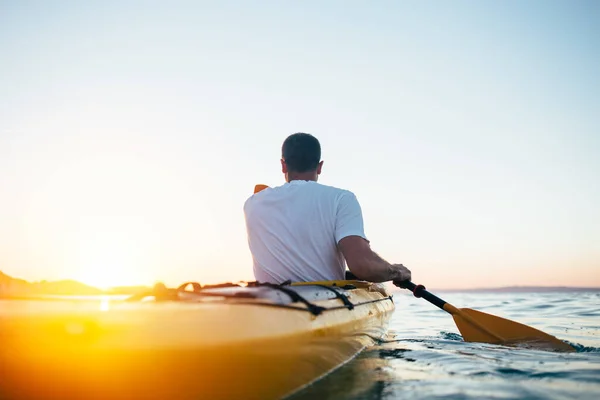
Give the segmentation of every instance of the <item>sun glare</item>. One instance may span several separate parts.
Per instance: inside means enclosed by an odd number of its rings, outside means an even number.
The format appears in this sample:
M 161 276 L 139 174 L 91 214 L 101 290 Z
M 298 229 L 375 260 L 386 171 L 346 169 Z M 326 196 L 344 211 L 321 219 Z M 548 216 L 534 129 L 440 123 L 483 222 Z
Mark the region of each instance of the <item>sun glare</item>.
M 103 289 L 118 286 L 134 285 L 143 283 L 142 277 L 136 274 L 136 263 L 131 259 L 130 255 L 124 254 L 116 254 L 102 254 L 95 257 L 91 255 L 90 260 L 82 264 L 80 268 L 79 278 L 78 280 L 86 284 Z
M 136 231 L 112 221 L 121 226 L 121 230 L 113 229 L 97 223 L 89 225 L 90 231 L 81 232 L 78 245 L 78 256 L 77 263 L 79 271 L 76 279 L 83 283 L 104 289 L 117 286 L 138 285 L 147 284 L 148 278 L 143 264 L 146 260 L 142 248 L 144 233 Z

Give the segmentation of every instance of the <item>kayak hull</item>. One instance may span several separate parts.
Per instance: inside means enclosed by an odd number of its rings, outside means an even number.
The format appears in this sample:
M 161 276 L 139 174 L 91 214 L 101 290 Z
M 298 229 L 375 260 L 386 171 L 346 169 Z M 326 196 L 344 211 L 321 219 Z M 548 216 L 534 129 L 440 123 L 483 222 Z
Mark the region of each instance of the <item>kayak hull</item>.
M 4 377 L 0 385 L 0 397 L 8 399 L 129 399 L 134 398 L 157 399 L 173 398 L 184 399 L 212 398 L 276 399 L 290 395 L 348 361 L 364 348 L 385 335 L 389 319 L 394 309 L 392 301 L 379 286 L 367 286 L 344 292 L 353 305 L 352 310 L 345 307 L 339 298 L 311 302 L 327 310 L 317 315 L 300 306 L 282 307 L 271 302 L 259 304 L 254 301 L 223 302 L 218 299 L 195 303 L 135 304 L 94 312 L 87 311 L 37 314 L 23 316 L 16 311 L 11 318 L 0 319 L 2 342 L 11 344 L 0 349 L 0 376 Z

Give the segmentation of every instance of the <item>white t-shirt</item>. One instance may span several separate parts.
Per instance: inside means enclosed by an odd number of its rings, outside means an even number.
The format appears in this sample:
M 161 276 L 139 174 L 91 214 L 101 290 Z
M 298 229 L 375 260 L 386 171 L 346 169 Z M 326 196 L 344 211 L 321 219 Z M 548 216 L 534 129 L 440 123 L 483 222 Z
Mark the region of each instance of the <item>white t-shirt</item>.
M 244 205 L 244 209 L 249 247 L 252 254 L 255 279 L 261 282 L 281 283 L 287 280 L 302 281 L 336 280 L 344 279 L 345 261 L 337 246 L 340 240 L 348 236 L 359 236 L 365 238 L 363 221 L 361 208 L 354 194 L 350 191 L 320 184 L 313 181 L 294 180 L 281 186 L 262 190 L 249 198 Z

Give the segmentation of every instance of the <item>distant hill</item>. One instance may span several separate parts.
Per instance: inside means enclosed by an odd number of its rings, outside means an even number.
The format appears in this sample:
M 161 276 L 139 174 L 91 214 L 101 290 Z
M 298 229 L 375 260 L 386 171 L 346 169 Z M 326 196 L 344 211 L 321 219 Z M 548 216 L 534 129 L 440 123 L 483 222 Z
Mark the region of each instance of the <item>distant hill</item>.
M 0 272 L 0 285 L 13 285 L 17 286 L 30 284 L 28 282 L 24 280 L 11 277 L 5 274 L 1 271 Z
M 0 271 L 0 297 L 8 297 L 30 295 L 97 295 L 104 294 L 103 290 L 72 280 L 48 281 L 32 282 L 28 282 L 22 279 L 14 278 L 5 274 Z
M 126 286 L 114 287 L 106 290 L 102 290 L 73 280 L 48 281 L 30 282 L 25 280 L 12 277 L 0 271 L 0 298 L 28 296 L 49 295 L 77 295 L 81 296 L 92 295 L 118 295 L 135 294 L 152 290 L 146 286 Z

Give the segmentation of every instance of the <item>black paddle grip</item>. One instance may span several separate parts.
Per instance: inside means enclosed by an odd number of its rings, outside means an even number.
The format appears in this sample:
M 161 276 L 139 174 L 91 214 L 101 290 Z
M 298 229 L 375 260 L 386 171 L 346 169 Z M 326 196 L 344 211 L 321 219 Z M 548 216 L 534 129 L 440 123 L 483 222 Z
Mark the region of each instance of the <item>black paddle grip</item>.
M 445 301 L 439 298 L 426 290 L 426 288 L 422 285 L 417 285 L 410 281 L 401 281 L 399 282 L 394 282 L 395 285 L 400 287 L 411 291 L 415 297 L 421 297 L 433 304 L 442 309 L 446 303 Z

